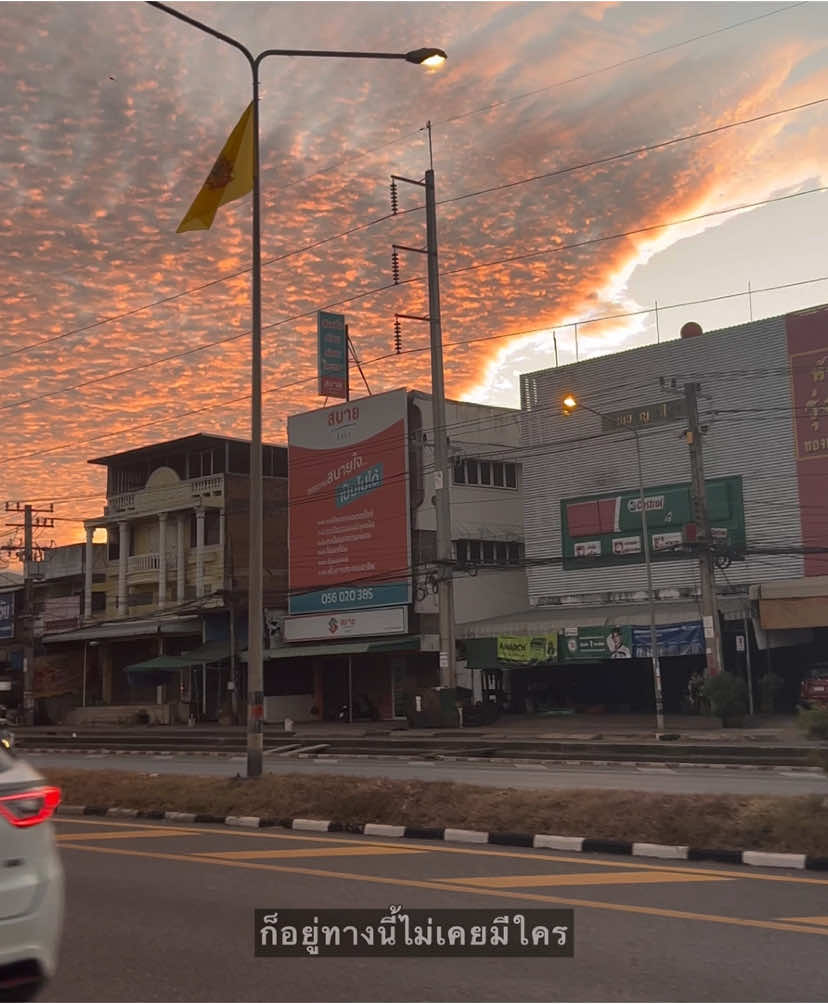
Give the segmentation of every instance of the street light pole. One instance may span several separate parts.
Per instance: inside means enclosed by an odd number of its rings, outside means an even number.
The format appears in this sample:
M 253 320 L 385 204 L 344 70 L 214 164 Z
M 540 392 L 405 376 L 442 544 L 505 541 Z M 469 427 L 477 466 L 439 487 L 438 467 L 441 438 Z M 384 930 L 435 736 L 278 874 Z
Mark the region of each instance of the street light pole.
M 268 49 L 255 56 L 239 41 L 161 2 L 148 0 L 150 5 L 230 45 L 242 53 L 250 66 L 252 81 L 253 182 L 252 191 L 251 402 L 251 421 L 248 618 L 248 702 L 247 777 L 261 777 L 263 766 L 263 508 L 262 461 L 262 362 L 261 339 L 261 253 L 260 212 L 261 198 L 259 120 L 259 66 L 267 56 L 400 60 L 433 68 L 442 64 L 447 57 L 443 49 L 422 48 L 402 53 L 328 50 Z
M 663 697 L 655 612 L 655 600 L 653 584 L 649 534 L 641 453 L 640 436 L 637 430 L 633 429 L 636 451 L 642 526 L 643 546 L 647 580 L 649 612 L 652 667 L 656 707 L 657 731 L 660 735 L 664 730 Z
M 646 570 L 650 628 L 651 657 L 656 708 L 657 734 L 661 735 L 664 731 L 663 697 L 655 609 L 655 594 L 653 584 L 651 554 L 641 451 L 640 436 L 637 429 L 632 428 L 636 451 L 639 497 L 641 516 L 644 560 Z M 569 414 L 576 408 L 581 408 L 603 420 L 604 416 L 596 410 L 576 400 L 572 395 L 568 395 L 563 402 L 564 413 Z

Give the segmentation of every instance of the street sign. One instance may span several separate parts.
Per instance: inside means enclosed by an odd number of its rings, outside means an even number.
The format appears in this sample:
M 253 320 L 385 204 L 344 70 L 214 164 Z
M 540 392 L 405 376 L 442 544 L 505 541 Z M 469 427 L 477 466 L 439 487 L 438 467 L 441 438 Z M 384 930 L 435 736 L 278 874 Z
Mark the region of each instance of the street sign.
M 349 395 L 348 388 L 348 337 L 344 315 L 319 311 L 317 315 L 318 350 L 318 392 L 320 396 L 347 399 Z
M 609 432 L 616 431 L 627 428 L 641 428 L 676 421 L 687 417 L 686 401 L 682 398 L 627 409 L 620 411 L 606 413 L 602 415 L 602 431 Z

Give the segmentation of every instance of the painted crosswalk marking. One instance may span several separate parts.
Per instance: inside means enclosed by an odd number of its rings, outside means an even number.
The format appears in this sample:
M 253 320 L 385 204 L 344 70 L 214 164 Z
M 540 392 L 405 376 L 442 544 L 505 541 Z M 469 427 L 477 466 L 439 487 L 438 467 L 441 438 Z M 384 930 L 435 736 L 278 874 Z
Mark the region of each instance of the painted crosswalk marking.
M 163 827 L 142 827 L 138 829 L 131 829 L 123 828 L 79 833 L 75 832 L 61 833 L 57 835 L 58 842 L 75 842 L 79 839 L 85 840 L 101 840 L 143 838 L 151 837 L 160 838 L 198 835 L 198 831 L 194 830 Z
M 441 880 L 453 884 L 458 884 L 488 888 L 529 888 L 537 886 L 557 886 L 622 885 L 731 881 L 727 878 L 709 874 L 685 872 L 672 872 L 666 869 L 657 871 L 594 872 L 580 873 L 547 873 L 539 875 L 520 875 L 465 877 L 454 877 Z
M 365 846 L 307 847 L 296 847 L 276 849 L 269 849 L 262 847 L 254 849 L 198 852 L 198 856 L 208 858 L 219 858 L 223 860 L 246 860 L 321 857 L 372 856 L 428 853 L 426 851 L 413 848 L 378 845 L 367 845 Z

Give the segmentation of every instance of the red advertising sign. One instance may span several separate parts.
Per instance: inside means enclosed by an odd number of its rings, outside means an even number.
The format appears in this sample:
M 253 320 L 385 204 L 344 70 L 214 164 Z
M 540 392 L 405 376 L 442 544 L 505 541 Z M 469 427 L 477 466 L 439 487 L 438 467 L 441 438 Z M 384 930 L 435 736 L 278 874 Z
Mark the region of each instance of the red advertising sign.
M 828 328 L 828 308 L 817 309 L 786 315 L 787 346 L 791 376 L 791 394 L 794 417 L 794 441 L 799 489 L 802 542 L 804 548 L 826 546 L 825 529 L 828 524 L 828 445 Z M 805 554 L 804 571 L 806 576 L 828 574 L 828 554 Z
M 407 392 L 398 390 L 288 418 L 290 613 L 299 613 L 405 604 L 411 599 L 407 417 Z

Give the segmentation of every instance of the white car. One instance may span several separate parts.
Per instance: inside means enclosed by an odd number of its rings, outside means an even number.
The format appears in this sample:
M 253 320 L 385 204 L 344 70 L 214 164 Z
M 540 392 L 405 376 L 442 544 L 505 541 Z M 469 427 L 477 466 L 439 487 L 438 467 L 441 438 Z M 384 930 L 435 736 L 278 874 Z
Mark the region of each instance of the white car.
M 50 784 L 4 743 L 0 742 L 0 1001 L 30 1001 L 52 976 L 56 965 L 64 910 L 64 878 L 51 819 L 60 801 L 60 790 Z

